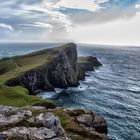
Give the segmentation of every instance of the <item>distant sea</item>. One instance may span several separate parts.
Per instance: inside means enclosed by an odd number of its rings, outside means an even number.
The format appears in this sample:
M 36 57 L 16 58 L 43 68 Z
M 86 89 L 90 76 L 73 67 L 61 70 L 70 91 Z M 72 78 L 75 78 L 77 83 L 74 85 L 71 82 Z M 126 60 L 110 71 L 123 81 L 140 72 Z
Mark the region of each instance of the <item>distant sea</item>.
M 104 65 L 98 69 L 94 72 L 87 72 L 91 77 L 86 77 L 85 81 L 81 81 L 79 88 L 69 88 L 66 90 L 56 89 L 56 93 L 44 92 L 39 95 L 44 98 L 48 98 L 54 100 L 58 105 L 66 107 L 79 108 L 84 108 L 93 110 L 99 113 L 107 120 L 109 129 L 109 136 L 114 140 L 140 140 L 140 47 L 124 47 L 104 46 L 88 45 L 82 44 L 78 44 L 78 51 L 79 55 L 96 55 L 102 63 Z M 55 47 L 59 44 L 37 43 L 14 43 L 10 44 L 10 43 L 6 44 L 2 43 L 4 44 L 0 44 L 0 58 L 7 57 L 24 54 L 38 50 L 46 48 Z

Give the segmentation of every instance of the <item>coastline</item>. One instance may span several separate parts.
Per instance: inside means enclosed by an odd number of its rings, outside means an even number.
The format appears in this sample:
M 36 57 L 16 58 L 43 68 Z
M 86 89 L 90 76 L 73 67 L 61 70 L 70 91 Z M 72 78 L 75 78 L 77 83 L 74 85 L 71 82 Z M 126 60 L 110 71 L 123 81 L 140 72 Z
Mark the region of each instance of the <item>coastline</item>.
M 51 62 L 44 63 L 40 63 L 43 65 L 33 65 L 36 67 L 31 67 L 31 69 L 28 69 L 20 74 L 16 74 L 16 78 L 11 77 L 11 80 L 8 76 L 8 80 L 2 81 L 1 79 L 0 93 L 3 93 L 3 91 L 8 92 L 9 96 L 11 93 L 11 89 L 13 89 L 12 93 L 18 95 L 23 95 L 19 99 L 26 95 L 25 99 L 29 98 L 28 99 L 30 103 L 30 97 L 35 98 L 33 104 L 29 104 L 19 105 L 21 106 L 32 105 L 37 107 L 34 108 L 42 108 L 40 109 L 36 109 L 32 112 L 33 111 L 29 109 L 33 107 L 27 106 L 29 107 L 25 108 L 33 113 L 34 111 L 37 113 L 36 116 L 49 111 L 55 113 L 52 115 L 58 115 L 62 124 L 63 128 L 67 133 L 69 137 L 75 140 L 81 137 L 89 138 L 89 140 L 94 138 L 95 139 L 108 140 L 107 133 L 107 124 L 105 120 L 99 115 L 94 112 L 90 112 L 82 110 L 77 110 L 68 109 L 60 108 L 56 107 L 53 103 L 47 100 L 44 100 L 36 96 L 28 95 L 29 94 L 33 94 L 35 95 L 38 91 L 43 90 L 54 91 L 54 88 L 60 87 L 58 88 L 77 87 L 79 84 L 79 80 L 84 80 L 86 75 L 86 71 L 92 71 L 95 69 L 92 67 L 97 67 L 102 65 L 96 58 L 91 56 L 85 57 L 79 57 L 78 59 L 76 45 L 71 43 L 57 48 L 48 49 L 21 56 L 10 58 L 5 58 L 0 61 L 1 65 L 8 70 L 5 72 L 1 68 L 1 75 L 7 75 L 7 72 L 11 72 L 11 68 L 13 68 L 15 74 L 18 71 L 16 67 L 24 67 L 23 64 L 26 66 L 29 61 L 29 56 L 30 56 L 32 60 L 38 60 L 33 57 L 39 58 L 43 53 L 43 59 L 40 61 L 44 60 L 44 55 L 45 57 L 47 53 L 47 59 Z M 0 135 L 8 137 L 12 137 L 15 135 L 16 138 L 23 138 L 23 134 L 17 133 L 12 133 L 12 135 L 9 135 L 13 129 L 20 129 L 26 128 L 23 130 L 27 130 L 25 125 L 21 124 L 19 128 L 17 128 L 17 123 L 21 122 L 27 118 L 23 117 L 13 126 L 9 125 L 10 129 L 4 128 L 4 132 L 2 128 Z M 4 114 L 0 120 L 1 123 L 8 117 Z M 5 114 L 3 108 L 9 109 L 9 107 L 5 106 L 1 106 L 0 110 Z M 73 126 L 69 126 L 72 123 L 80 128 L 73 128 Z M 21 60 L 28 60 L 24 63 L 20 64 Z M 45 76 L 45 83 L 42 83 L 42 80 Z M 13 106 L 19 106 L 15 101 Z M 68 138 L 63 135 L 60 136 L 64 139 Z M 9 117 L 13 117 L 13 114 L 10 113 Z M 70 134 L 71 128 L 74 134 Z M 77 121 L 72 122 L 73 118 L 75 121 L 75 116 Z M 30 124 L 27 119 L 27 123 L 30 127 Z M 41 126 L 47 128 L 48 127 L 45 125 Z M 68 125 L 70 128 L 65 127 L 65 125 Z M 18 117 L 15 113 L 14 117 Z M 6 120 L 8 121 L 4 123 L 7 123 L 11 120 Z M 5 102 L 5 105 L 10 105 Z M 65 121 L 60 119 L 65 118 Z M 54 77 L 48 77 L 48 75 L 52 76 Z M 41 86 L 45 84 L 45 87 Z M 16 100 L 16 97 L 12 100 Z M 34 126 L 38 128 L 36 124 Z M 8 67 L 10 63 L 10 68 Z M 43 89 L 38 89 L 41 87 Z M 10 108 L 15 110 L 15 108 Z M 97 115 L 97 120 L 95 119 Z M 49 80 L 53 79 L 53 81 Z M 60 115 L 64 114 L 64 116 Z M 77 135 L 76 137 L 73 135 Z M 51 60 L 50 58 L 51 55 Z M 23 108 L 18 108 L 21 109 Z M 29 116 L 30 117 L 33 115 Z M 31 122 L 34 123 L 36 122 Z M 80 111 L 80 115 L 79 112 Z

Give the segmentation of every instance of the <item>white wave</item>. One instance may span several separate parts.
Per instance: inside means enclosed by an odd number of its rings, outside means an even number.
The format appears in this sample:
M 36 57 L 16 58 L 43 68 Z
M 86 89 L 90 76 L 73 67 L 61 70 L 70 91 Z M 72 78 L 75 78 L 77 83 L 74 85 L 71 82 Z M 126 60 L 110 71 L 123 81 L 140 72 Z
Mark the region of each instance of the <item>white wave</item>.
M 50 99 L 58 93 L 55 92 L 42 92 L 37 95 L 38 96 L 44 99 Z
M 55 88 L 56 93 L 59 93 L 63 91 L 63 89 L 59 88 Z
M 136 92 L 139 92 L 140 91 L 140 87 L 136 86 L 137 85 L 131 86 L 133 85 L 129 85 L 128 90 Z
M 79 85 L 77 89 L 80 91 L 83 91 L 89 88 L 89 86 L 87 85 L 80 85 L 80 87 Z

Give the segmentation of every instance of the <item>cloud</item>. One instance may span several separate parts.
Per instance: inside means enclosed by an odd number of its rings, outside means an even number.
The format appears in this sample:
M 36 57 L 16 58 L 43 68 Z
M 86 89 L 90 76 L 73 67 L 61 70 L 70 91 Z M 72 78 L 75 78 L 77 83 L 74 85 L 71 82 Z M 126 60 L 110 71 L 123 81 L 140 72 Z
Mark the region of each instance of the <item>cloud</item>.
M 135 7 L 137 9 L 139 9 L 140 8 L 140 4 L 136 4 Z
M 11 31 L 13 31 L 14 30 L 12 26 L 4 23 L 0 23 L 0 28 L 7 29 Z
M 21 26 L 28 29 L 28 28 L 33 27 L 45 29 L 49 29 L 50 32 L 52 32 L 52 30 L 53 26 L 51 24 L 40 22 L 34 22 L 36 23 L 28 24 L 18 24 Z
M 54 27 L 50 24 L 39 22 L 35 22 L 35 24 L 34 25 L 38 27 L 47 28 L 52 28 Z
M 38 16 L 34 18 L 36 19 L 32 19 L 33 22 L 32 23 L 28 23 L 21 24 L 19 25 L 24 25 L 26 24 L 26 27 L 28 24 L 31 28 L 31 25 L 35 27 L 40 27 L 47 24 L 51 25 L 51 32 L 55 34 L 51 34 L 53 37 L 57 35 L 60 37 L 58 34 L 66 34 L 70 32 L 74 29 L 74 27 L 76 24 L 74 18 L 71 18 L 76 16 L 72 15 L 70 17 L 69 13 L 61 10 L 65 9 L 67 12 L 69 8 L 70 9 L 76 9 L 81 11 L 82 10 L 86 10 L 90 12 L 99 11 L 97 10 L 101 9 L 100 4 L 102 4 L 108 1 L 109 0 L 98 0 L 100 1 L 92 0 L 94 1 L 90 0 L 42 0 L 42 1 L 35 3 L 31 5 L 25 3 L 21 5 L 20 6 L 22 10 L 28 12 L 28 17 L 31 18 L 31 15 L 36 15 Z M 36 25 L 33 23 L 44 23 L 41 25 Z M 78 13 L 74 14 L 77 15 L 77 14 Z M 42 16 L 43 14 L 43 18 Z M 43 33 L 44 35 L 44 32 Z
M 77 9 L 69 9 L 69 13 L 68 15 L 71 20 L 75 25 L 90 24 L 98 24 L 113 21 L 111 20 L 124 19 L 130 18 L 134 16 L 135 16 L 139 9 L 136 9 L 135 6 L 137 0 L 134 0 L 134 1 L 130 3 L 131 2 L 127 0 L 123 1 L 117 0 L 116 1 L 114 0 L 112 4 L 111 1 L 98 1 L 98 5 L 100 6 L 100 9 L 94 12 L 89 10 L 81 9 L 80 11 Z M 65 12 L 66 10 L 66 9 L 62 11 Z M 102 2 L 104 3 L 101 3 Z
M 56 7 L 53 2 L 45 1 L 45 0 L 40 3 L 41 4 L 29 5 L 22 5 L 22 9 L 23 9 L 29 12 L 41 13 L 41 14 L 46 16 L 46 20 L 48 17 L 49 21 L 48 19 L 49 25 L 50 23 L 53 27 L 53 31 L 57 30 L 57 32 L 60 28 L 60 30 L 64 29 L 65 31 L 69 31 L 71 27 L 71 23 L 70 20 L 69 20 L 67 15 L 62 13 L 56 9 Z M 41 20 L 36 22 L 42 22 L 45 20 L 43 19 L 39 19 Z
M 134 45 L 140 46 L 140 27 L 139 29 L 140 21 L 140 14 L 137 14 L 136 16 L 127 20 L 119 19 L 114 21 L 108 22 L 104 24 L 100 24 L 85 26 L 80 26 L 75 29 L 74 32 L 70 33 L 70 38 L 74 37 L 76 41 L 86 43 L 102 44 L 119 45 L 127 45 L 136 46 Z
M 100 4 L 100 3 L 104 3 L 108 1 L 109 0 L 97 0 L 99 1 L 92 0 L 94 1 L 90 0 L 61 0 L 55 5 L 54 6 L 54 7 L 59 8 L 63 7 L 64 8 L 78 9 L 83 10 L 87 10 L 93 12 L 94 12 L 101 9 Z
M 0 13 L 0 20 L 2 28 L 13 32 L 11 33 L 6 33 L 4 37 L 3 35 L 5 31 L 3 29 L 0 34 L 0 38 L 8 38 L 20 40 L 21 38 L 25 40 L 39 40 L 46 41 L 45 37 L 46 38 L 52 40 L 71 40 L 76 39 L 70 35 L 76 32 L 74 31 L 81 27 L 86 28 L 85 27 L 89 28 L 91 26 L 95 26 L 100 24 L 104 24 L 115 21 L 122 20 L 126 21 L 135 17 L 140 10 L 139 5 L 140 5 L 139 0 L 21 0 L 11 0 L 7 1 L 3 0 L 0 0 L 1 4 L 0 5 L 1 12 Z M 82 28 L 81 29 L 80 33 L 81 31 L 82 33 Z

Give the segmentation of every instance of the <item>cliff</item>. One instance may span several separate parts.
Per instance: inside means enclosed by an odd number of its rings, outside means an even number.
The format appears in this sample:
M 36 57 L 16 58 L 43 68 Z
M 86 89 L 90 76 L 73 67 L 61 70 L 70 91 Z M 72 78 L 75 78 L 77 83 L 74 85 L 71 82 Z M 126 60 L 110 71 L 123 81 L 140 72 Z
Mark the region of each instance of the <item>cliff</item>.
M 102 66 L 102 65 L 96 57 L 90 56 L 86 56 L 88 57 L 78 57 L 77 66 L 78 64 L 78 79 L 80 80 L 84 80 L 86 75 L 86 72 L 89 71 L 94 71 L 94 68 Z
M 33 53 L 22 56 L 15 57 L 7 59 L 1 60 L 4 61 L 12 61 L 13 66 L 12 67 L 16 70 L 16 74 L 12 77 L 7 80 L 7 85 L 10 86 L 15 86 L 19 85 L 26 88 L 30 91 L 30 93 L 34 94 L 39 91 L 42 90 L 50 91 L 54 91 L 54 88 L 64 88 L 78 86 L 79 84 L 79 80 L 83 80 L 85 77 L 85 72 L 88 71 L 93 70 L 94 65 L 95 66 L 100 66 L 101 64 L 97 59 L 97 58 L 91 56 L 89 57 L 80 57 L 78 60 L 77 51 L 77 47 L 74 43 L 71 43 L 55 48 L 38 51 Z M 3 72 L 2 68 L 1 70 L 0 69 L 1 73 Z
M 79 86 L 79 80 L 83 80 L 86 75 L 86 71 L 92 71 L 97 65 L 97 67 L 102 65 L 96 58 L 91 56 L 87 57 L 77 57 L 77 48 L 75 44 L 71 43 L 58 47 L 39 51 L 26 55 L 9 58 L 5 58 L 0 61 L 0 105 L 0 125 L 0 139 L 5 140 L 18 140 L 22 139 L 27 140 L 84 140 L 108 140 L 107 131 L 107 124 L 104 118 L 92 111 L 89 111 L 78 109 L 63 108 L 57 107 L 50 101 L 42 99 L 36 96 L 28 95 L 31 94 L 36 94 L 40 90 L 46 90 L 51 91 L 57 87 L 62 88 L 66 88 L 70 86 Z M 9 107 L 11 106 L 20 106 L 18 107 Z M 8 106 L 2 106 L 4 105 L 10 105 Z
M 79 80 L 84 80 L 84 79 L 86 75 L 86 71 L 94 70 L 95 65 L 96 66 L 100 66 L 101 64 L 97 59 L 97 58 L 91 56 L 89 57 L 79 57 L 78 59 L 77 52 L 77 47 L 74 43 L 70 43 L 56 48 L 54 48 L 42 50 L 32 53 L 20 56 L 17 56 L 0 60 L 0 104 L 14 106 L 36 105 L 55 106 L 53 103 L 47 100 L 44 100 L 36 96 L 31 96 L 31 94 L 35 94 L 41 90 L 52 91 L 54 91 L 54 88 L 58 87 L 59 88 L 66 88 L 70 86 L 78 86 L 79 84 Z

